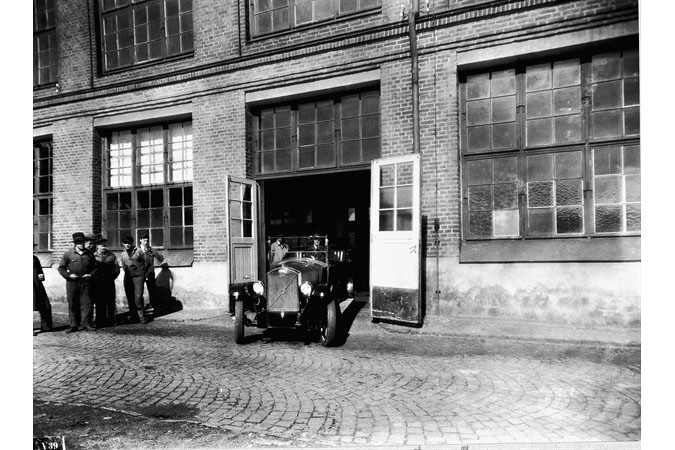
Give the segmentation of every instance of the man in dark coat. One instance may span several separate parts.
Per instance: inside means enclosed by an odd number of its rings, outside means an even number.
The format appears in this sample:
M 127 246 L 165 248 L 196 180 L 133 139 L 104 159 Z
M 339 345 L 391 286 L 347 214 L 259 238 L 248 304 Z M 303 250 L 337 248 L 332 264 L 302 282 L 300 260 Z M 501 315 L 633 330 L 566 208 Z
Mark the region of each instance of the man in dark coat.
M 94 255 L 85 248 L 85 237 L 83 233 L 77 232 L 72 235 L 74 247 L 65 252 L 58 266 L 58 272 L 66 281 L 66 291 L 68 303 L 70 326 L 66 333 L 77 331 L 82 323 L 82 329 L 86 331 L 95 331 L 90 294 L 90 278 L 96 275 L 96 261 Z
M 43 284 L 44 279 L 45 279 L 41 264 L 37 256 L 33 255 L 33 294 L 34 306 L 33 310 L 39 312 L 41 320 L 41 330 L 45 332 L 49 331 L 53 331 L 52 320 L 52 315 L 50 302 Z
M 95 240 L 96 251 L 94 255 L 97 262 L 97 273 L 92 286 L 94 300 L 96 304 L 96 327 L 115 326 L 115 321 L 116 294 L 115 281 L 121 271 L 116 257 L 113 253 L 109 252 L 106 246 L 107 238 L 99 238 Z
M 149 234 L 143 234 L 139 240 L 139 251 L 143 254 L 145 267 L 145 279 L 150 307 L 153 312 L 157 302 L 155 295 L 156 293 L 156 279 L 154 269 L 154 261 L 156 257 L 160 263 L 163 259 L 161 254 L 155 252 L 149 244 Z M 149 314 L 146 314 L 148 319 L 152 319 L 152 313 L 145 311 Z
M 134 240 L 131 236 L 127 236 L 122 239 L 123 249 L 121 255 L 122 267 L 124 271 L 124 287 L 129 308 L 131 321 L 139 321 L 145 324 L 149 322 L 144 313 L 144 301 L 143 297 L 144 285 L 146 273 L 144 255 L 140 250 L 133 245 Z

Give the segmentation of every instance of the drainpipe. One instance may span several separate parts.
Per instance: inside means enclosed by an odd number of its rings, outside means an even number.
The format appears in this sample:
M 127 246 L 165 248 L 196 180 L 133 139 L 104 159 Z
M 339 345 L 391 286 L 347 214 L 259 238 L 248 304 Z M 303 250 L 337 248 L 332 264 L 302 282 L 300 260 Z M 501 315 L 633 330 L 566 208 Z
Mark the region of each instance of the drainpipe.
M 411 8 L 408 15 L 409 27 L 409 36 L 411 56 L 412 97 L 413 109 L 413 153 L 420 153 L 420 136 L 419 113 L 419 78 L 418 55 L 416 32 L 416 17 L 418 10 L 417 1 L 412 0 L 411 4 Z

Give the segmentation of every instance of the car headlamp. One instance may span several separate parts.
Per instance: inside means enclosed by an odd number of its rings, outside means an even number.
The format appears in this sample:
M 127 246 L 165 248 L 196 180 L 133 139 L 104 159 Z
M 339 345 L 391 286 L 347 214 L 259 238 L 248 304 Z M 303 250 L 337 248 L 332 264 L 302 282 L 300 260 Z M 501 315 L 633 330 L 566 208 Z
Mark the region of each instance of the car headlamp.
M 252 285 L 253 292 L 257 295 L 263 295 L 264 291 L 264 286 L 262 282 L 258 281 Z
M 301 293 L 305 296 L 308 297 L 311 295 L 312 291 L 312 285 L 310 282 L 306 281 L 301 284 L 300 289 Z

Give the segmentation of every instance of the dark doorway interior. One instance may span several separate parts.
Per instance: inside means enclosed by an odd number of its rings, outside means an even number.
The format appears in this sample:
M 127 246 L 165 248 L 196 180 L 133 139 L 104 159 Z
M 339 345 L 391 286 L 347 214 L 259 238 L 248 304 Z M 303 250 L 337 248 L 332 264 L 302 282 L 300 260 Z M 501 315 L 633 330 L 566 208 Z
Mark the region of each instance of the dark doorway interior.
M 355 273 L 355 290 L 368 290 L 370 229 L 369 224 L 370 186 L 370 170 L 357 171 L 296 177 L 262 181 L 264 196 L 265 226 L 266 237 L 279 233 L 286 235 L 310 235 L 315 232 L 328 235 L 330 244 L 351 247 Z

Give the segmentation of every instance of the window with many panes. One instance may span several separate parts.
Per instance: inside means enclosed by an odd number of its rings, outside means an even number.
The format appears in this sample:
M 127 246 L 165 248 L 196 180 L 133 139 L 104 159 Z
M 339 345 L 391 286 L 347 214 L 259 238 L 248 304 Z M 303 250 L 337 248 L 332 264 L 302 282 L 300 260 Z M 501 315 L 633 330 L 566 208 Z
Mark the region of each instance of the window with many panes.
M 57 71 L 58 65 L 56 39 L 56 16 L 55 0 L 33 0 L 33 59 L 34 63 L 33 70 L 33 85 L 36 86 L 54 83 L 57 81 Z
M 368 164 L 371 160 L 380 157 L 381 149 L 379 91 L 368 91 L 313 101 L 301 101 L 295 104 L 264 108 L 260 110 L 256 124 L 256 170 L 258 174 L 267 174 Z
M 104 138 L 104 228 L 111 247 L 120 247 L 122 238 L 129 235 L 136 239 L 145 234 L 149 234 L 151 246 L 167 248 L 191 248 L 193 244 L 193 206 L 192 187 L 193 171 L 192 126 L 190 121 L 115 131 Z
M 33 143 L 33 235 L 34 243 L 38 251 L 47 251 L 52 249 L 52 213 L 53 191 L 53 166 L 52 141 L 42 141 Z
M 639 234 L 641 225 L 639 114 L 639 77 L 638 50 L 625 49 L 508 67 L 463 75 L 461 81 L 464 235 L 466 239 L 539 238 Z
M 100 0 L 99 7 L 101 27 L 103 67 L 106 71 L 164 59 L 193 51 L 193 25 L 192 0 Z
M 339 17 L 376 8 L 381 5 L 381 0 L 249 0 L 251 36 L 257 36 L 292 29 L 296 27 L 326 20 L 335 19 Z

